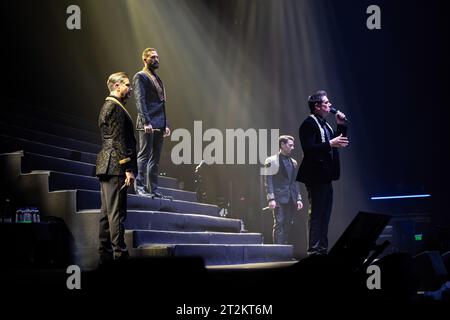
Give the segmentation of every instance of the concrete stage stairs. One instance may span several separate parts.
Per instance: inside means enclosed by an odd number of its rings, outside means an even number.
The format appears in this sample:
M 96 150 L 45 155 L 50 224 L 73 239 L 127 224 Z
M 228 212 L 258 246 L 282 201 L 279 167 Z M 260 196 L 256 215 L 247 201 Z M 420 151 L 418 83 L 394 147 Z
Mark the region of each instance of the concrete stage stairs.
M 98 135 L 95 125 L 63 114 L 24 117 L 11 112 L 2 111 L 0 123 L 0 175 L 10 194 L 24 204 L 38 207 L 43 215 L 58 217 L 64 220 L 74 241 L 73 254 L 76 263 L 85 269 L 96 268 L 98 261 L 98 217 L 100 210 L 100 201 L 99 182 L 94 175 L 96 154 L 100 148 Z M 220 217 L 218 207 L 210 204 L 197 203 L 196 193 L 179 189 L 177 179 L 160 175 L 161 193 L 172 196 L 174 200 L 162 199 L 153 199 L 132 194 L 128 194 L 128 213 L 126 221 L 126 242 L 132 256 L 201 256 L 207 266 L 222 265 L 237 265 L 286 261 L 292 261 L 293 248 L 289 245 L 270 245 L 264 244 L 260 233 L 241 232 L 242 220 Z

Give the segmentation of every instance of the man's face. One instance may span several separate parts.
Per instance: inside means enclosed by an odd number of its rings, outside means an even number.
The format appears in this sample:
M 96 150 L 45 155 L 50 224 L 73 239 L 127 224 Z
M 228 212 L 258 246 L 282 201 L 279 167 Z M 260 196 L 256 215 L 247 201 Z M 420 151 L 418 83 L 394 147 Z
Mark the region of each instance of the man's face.
M 149 55 L 145 60 L 148 67 L 149 68 L 155 69 L 159 68 L 159 57 L 157 52 L 155 51 L 151 51 L 150 50 Z
M 128 78 L 124 78 L 122 82 L 118 81 L 115 85 L 117 95 L 124 100 L 126 100 L 130 97 L 132 90 L 132 89 L 130 86 L 130 82 Z
M 294 141 L 290 139 L 287 139 L 289 140 L 285 143 L 281 142 L 281 150 L 284 155 L 290 155 L 294 149 Z
M 327 96 L 323 96 L 322 98 L 322 102 L 321 103 L 317 103 L 315 109 L 316 107 L 316 114 L 324 118 L 330 113 L 331 104 L 332 105 L 328 99 Z

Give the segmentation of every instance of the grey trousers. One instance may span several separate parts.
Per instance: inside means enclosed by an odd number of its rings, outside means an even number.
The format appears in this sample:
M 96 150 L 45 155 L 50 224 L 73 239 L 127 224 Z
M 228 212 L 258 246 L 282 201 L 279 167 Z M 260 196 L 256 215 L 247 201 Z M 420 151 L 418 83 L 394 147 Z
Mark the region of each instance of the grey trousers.
M 124 224 L 127 212 L 127 187 L 121 188 L 124 185 L 125 177 L 121 176 L 101 176 L 99 178 L 101 185 L 101 211 L 99 223 L 99 251 L 101 260 L 119 259 L 128 256 L 124 238 L 125 230 Z
M 162 131 L 156 131 L 152 133 L 146 133 L 143 131 L 139 131 L 139 151 L 137 157 L 138 174 L 136 178 L 136 187 L 146 187 L 148 191 L 155 191 L 158 187 L 159 164 L 163 143 L 163 139 L 164 129 L 159 129 Z
M 289 237 L 290 235 L 294 220 L 294 216 L 296 209 L 296 204 L 291 200 L 286 204 L 282 204 L 278 203 L 273 213 L 274 218 L 273 231 L 273 244 L 288 244 L 290 241 Z

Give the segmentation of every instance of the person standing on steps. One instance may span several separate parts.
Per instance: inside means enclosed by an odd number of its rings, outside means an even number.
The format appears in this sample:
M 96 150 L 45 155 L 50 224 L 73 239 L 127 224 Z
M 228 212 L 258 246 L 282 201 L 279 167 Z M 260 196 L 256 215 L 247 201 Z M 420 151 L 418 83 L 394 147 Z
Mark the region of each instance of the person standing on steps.
M 98 122 L 101 134 L 102 147 L 97 157 L 96 166 L 96 173 L 101 185 L 101 210 L 99 224 L 99 244 L 100 264 L 113 260 L 123 260 L 129 256 L 124 239 L 125 229 L 124 224 L 127 212 L 127 188 L 133 185 L 137 170 L 136 153 L 136 143 L 132 119 L 124 105 L 131 93 L 130 82 L 126 73 L 120 72 L 111 75 L 107 80 L 107 84 L 110 94 L 106 99 L 100 111 Z
M 144 63 L 144 69 L 136 73 L 133 79 L 133 85 L 137 109 L 138 113 L 136 127 L 139 137 L 139 149 L 137 158 L 138 168 L 138 175 L 135 182 L 135 190 L 136 194 L 160 198 L 164 197 L 158 190 L 159 186 L 158 182 L 159 166 L 164 137 L 170 136 L 170 131 L 165 108 L 166 97 L 164 84 L 155 71 L 159 68 L 159 57 L 155 48 L 146 48 L 142 54 L 142 59 Z

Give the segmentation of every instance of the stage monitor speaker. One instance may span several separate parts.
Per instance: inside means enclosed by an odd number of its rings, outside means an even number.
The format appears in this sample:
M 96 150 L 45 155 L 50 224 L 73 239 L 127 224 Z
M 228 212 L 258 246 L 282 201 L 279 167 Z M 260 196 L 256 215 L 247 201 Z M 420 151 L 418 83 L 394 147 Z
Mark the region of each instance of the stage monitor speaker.
M 448 274 L 443 261 L 442 257 L 438 251 L 425 251 L 420 253 L 413 257 L 413 261 L 414 271 L 415 276 L 418 281 L 418 289 L 424 291 L 433 291 L 439 289 L 445 281 L 447 281 Z
M 355 271 L 362 267 L 366 259 L 371 251 L 376 249 L 376 241 L 392 217 L 390 215 L 375 213 L 363 212 L 359 212 L 329 252 L 329 256 L 340 261 Z

